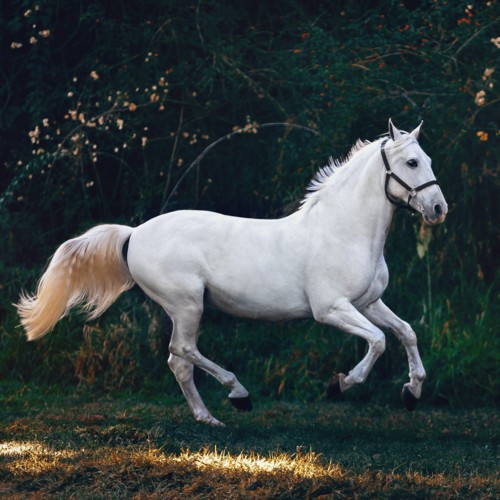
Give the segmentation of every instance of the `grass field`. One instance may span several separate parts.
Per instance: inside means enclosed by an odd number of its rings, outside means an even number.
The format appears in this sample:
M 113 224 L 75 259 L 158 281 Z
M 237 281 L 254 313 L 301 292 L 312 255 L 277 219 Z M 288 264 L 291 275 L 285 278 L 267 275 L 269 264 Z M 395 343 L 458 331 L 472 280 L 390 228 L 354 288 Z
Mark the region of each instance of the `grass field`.
M 0 497 L 23 498 L 44 496 L 66 498 L 339 498 L 347 497 L 419 498 L 494 498 L 500 495 L 498 467 L 499 421 L 494 409 L 460 410 L 421 407 L 411 414 L 398 407 L 321 402 L 305 405 L 281 402 L 257 401 L 252 413 L 236 413 L 218 392 L 207 398 L 215 415 L 227 423 L 225 428 L 213 428 L 195 422 L 180 397 L 148 399 L 135 395 L 109 395 L 55 388 L 2 384 L 0 388 L 2 396 L 0 411 Z

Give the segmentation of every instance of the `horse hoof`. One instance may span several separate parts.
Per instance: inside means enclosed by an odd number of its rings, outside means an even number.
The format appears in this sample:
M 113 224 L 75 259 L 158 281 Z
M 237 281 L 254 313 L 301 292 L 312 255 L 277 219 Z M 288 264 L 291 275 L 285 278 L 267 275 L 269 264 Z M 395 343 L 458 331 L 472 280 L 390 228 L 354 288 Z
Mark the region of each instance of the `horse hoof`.
M 250 396 L 245 396 L 247 397 L 230 397 L 229 399 L 232 405 L 238 410 L 247 412 L 252 410 L 252 404 Z
M 343 392 L 342 388 L 344 384 L 345 375 L 341 373 L 337 374 L 334 374 L 330 380 L 327 386 L 326 393 L 327 398 L 337 400 L 341 397 Z
M 415 408 L 417 404 L 418 400 L 411 392 L 407 386 L 405 385 L 403 388 L 401 395 L 402 399 L 405 406 L 408 411 L 413 411 Z

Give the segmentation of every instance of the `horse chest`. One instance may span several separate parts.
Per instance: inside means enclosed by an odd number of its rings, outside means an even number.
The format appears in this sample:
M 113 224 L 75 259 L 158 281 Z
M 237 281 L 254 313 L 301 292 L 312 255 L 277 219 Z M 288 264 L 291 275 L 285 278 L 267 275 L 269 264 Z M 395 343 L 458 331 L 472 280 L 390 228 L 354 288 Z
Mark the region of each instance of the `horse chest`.
M 388 270 L 385 260 L 382 256 L 375 260 L 354 251 L 340 259 L 329 259 L 320 266 L 313 265 L 313 269 L 311 287 L 316 291 L 310 296 L 315 297 L 321 296 L 321 301 L 334 301 L 339 297 L 345 297 L 356 307 L 361 308 L 377 300 L 382 295 L 388 284 L 389 276 Z
M 363 292 L 355 299 L 352 302 L 359 310 L 374 302 L 380 298 L 388 285 L 389 277 L 388 269 L 384 259 L 382 259 L 377 265 L 370 281 L 367 283 L 365 291 Z

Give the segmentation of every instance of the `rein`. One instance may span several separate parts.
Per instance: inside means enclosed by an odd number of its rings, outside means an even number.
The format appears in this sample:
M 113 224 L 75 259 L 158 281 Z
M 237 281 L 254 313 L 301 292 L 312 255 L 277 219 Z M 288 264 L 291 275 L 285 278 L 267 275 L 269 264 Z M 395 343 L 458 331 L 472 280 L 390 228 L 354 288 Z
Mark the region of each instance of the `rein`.
M 385 146 L 389 138 L 386 138 L 381 144 L 381 154 L 386 171 L 385 184 L 384 188 L 387 199 L 397 207 L 407 209 L 413 212 L 417 211 L 410 204 L 411 200 L 416 196 L 418 192 L 432 185 L 439 185 L 436 179 L 430 181 L 422 184 L 416 188 L 412 188 L 391 170 L 385 150 Z M 391 177 L 409 192 L 408 199 L 406 203 L 393 198 L 388 191 L 388 187 Z

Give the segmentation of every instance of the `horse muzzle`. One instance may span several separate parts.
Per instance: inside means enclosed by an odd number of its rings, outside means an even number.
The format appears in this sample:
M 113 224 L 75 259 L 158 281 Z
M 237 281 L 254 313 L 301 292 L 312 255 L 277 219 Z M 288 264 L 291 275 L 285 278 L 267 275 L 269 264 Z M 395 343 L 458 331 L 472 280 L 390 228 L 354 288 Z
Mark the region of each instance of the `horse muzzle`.
M 442 200 L 436 200 L 431 203 L 427 206 L 421 205 L 418 211 L 421 213 L 425 223 L 431 226 L 441 224 L 445 219 L 447 215 L 448 211 L 448 207 L 446 203 L 443 198 Z
M 437 184 L 428 189 L 420 192 L 413 198 L 411 208 L 421 213 L 425 223 L 430 226 L 441 224 L 446 218 L 448 211 L 448 206 L 440 188 Z

